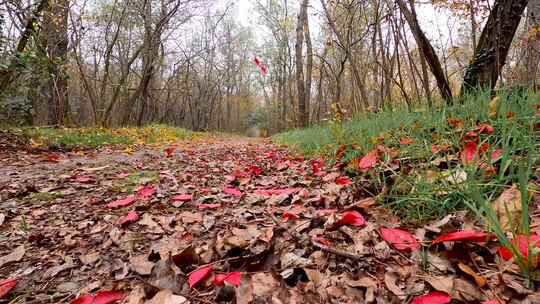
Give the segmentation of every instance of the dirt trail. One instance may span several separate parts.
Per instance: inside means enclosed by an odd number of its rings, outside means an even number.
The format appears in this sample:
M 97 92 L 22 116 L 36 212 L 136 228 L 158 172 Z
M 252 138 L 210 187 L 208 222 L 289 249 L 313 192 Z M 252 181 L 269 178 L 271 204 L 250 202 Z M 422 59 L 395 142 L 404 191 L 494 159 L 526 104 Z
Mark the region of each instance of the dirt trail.
M 364 193 L 361 179 L 355 186 L 337 167 L 326 167 L 322 161 L 307 161 L 265 140 L 212 138 L 180 143 L 165 147 L 137 146 L 134 151 L 105 149 L 80 153 L 31 153 L 13 150 L 0 152 L 0 279 L 17 278 L 17 285 L 0 303 L 68 303 L 79 296 L 100 291 L 119 291 L 125 298 L 123 303 L 212 303 L 216 302 L 263 303 L 403 303 L 413 296 L 426 293 L 431 289 L 424 279 L 430 276 L 447 277 L 456 270 L 449 261 L 439 256 L 423 257 L 416 251 L 418 243 L 403 243 L 398 252 L 380 237 L 378 228 L 400 226 L 400 219 L 392 215 Z M 491 290 L 480 291 L 469 279 L 457 278 L 460 287 L 478 293 L 471 297 L 474 301 L 493 297 Z M 102 293 L 111 300 L 98 303 L 112 303 L 115 295 Z M 421 261 L 432 263 L 421 268 Z

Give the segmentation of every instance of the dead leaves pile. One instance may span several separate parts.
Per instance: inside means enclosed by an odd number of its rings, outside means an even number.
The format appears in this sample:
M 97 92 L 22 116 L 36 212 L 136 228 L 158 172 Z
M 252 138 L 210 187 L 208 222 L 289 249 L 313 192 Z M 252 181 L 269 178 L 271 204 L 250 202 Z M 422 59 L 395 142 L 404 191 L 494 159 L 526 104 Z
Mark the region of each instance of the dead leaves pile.
M 402 227 L 400 219 L 378 205 L 375 198 L 365 197 L 359 187 L 337 167 L 328 167 L 322 159 L 307 161 L 267 142 L 253 143 L 221 140 L 179 144 L 159 150 L 151 149 L 106 164 L 86 163 L 85 167 L 61 165 L 50 167 L 36 176 L 9 173 L 13 176 L 10 184 L 0 184 L 0 194 L 5 200 L 0 207 L 2 218 L 0 240 L 0 298 L 49 303 L 65 302 L 82 303 L 172 304 L 226 302 L 247 303 L 425 303 L 480 303 L 486 301 L 517 303 L 515 299 L 534 301 L 534 292 L 523 288 L 510 254 L 503 252 L 501 260 L 491 236 L 484 232 L 465 214 L 452 215 L 423 227 Z M 495 204 L 506 206 L 517 199 L 507 192 Z M 368 170 L 381 151 L 377 150 L 361 164 Z

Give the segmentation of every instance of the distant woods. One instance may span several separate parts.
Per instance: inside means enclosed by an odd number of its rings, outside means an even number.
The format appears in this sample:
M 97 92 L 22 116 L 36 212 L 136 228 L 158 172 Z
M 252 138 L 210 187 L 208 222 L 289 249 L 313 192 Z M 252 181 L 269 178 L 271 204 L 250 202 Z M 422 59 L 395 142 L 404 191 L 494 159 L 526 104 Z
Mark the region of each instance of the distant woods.
M 409 109 L 432 106 L 442 102 L 453 103 L 478 89 L 492 90 L 503 86 L 536 89 L 537 85 L 540 29 L 540 0 L 440 0 L 420 4 L 410 0 L 253 0 L 248 13 L 234 1 L 224 3 L 208 0 L 36 0 L 31 3 L 0 1 L 0 126 L 20 124 L 112 127 L 164 123 L 196 130 L 217 130 L 231 132 L 243 132 L 252 127 L 273 132 L 294 127 L 302 127 L 333 119 L 346 119 L 362 112 L 405 107 Z M 435 11 L 447 22 L 435 25 L 430 23 L 428 12 Z M 254 22 L 245 25 L 237 21 L 237 14 L 250 14 Z

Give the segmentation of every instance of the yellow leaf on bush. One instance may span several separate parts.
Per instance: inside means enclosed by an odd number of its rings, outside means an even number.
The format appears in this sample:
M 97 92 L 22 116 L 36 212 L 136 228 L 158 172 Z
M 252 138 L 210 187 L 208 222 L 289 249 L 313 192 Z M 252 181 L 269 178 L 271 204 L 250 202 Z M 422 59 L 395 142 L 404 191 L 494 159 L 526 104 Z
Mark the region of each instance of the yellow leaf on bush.
M 497 96 L 490 101 L 489 106 L 489 110 L 488 117 L 491 118 L 495 118 L 497 115 L 497 111 L 500 100 L 500 98 L 501 97 Z

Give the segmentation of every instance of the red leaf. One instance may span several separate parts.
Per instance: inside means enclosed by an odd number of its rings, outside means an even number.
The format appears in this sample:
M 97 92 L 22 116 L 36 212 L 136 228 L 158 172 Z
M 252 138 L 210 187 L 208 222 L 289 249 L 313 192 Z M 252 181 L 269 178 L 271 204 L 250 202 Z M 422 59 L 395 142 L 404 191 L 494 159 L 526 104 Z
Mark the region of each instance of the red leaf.
M 363 157 L 360 161 L 358 165 L 360 171 L 362 172 L 366 172 L 373 168 L 376 163 L 378 162 L 378 149 L 377 151 L 376 149 L 371 151 Z
M 341 176 L 336 178 L 335 183 L 339 185 L 351 185 L 352 183 L 352 181 L 346 176 Z
M 256 176 L 257 176 L 263 173 L 264 171 L 263 169 L 256 165 L 251 165 L 250 167 L 249 165 L 248 171 L 252 174 Z
M 17 284 L 17 279 L 13 278 L 12 278 L 1 281 L 0 282 L 0 299 L 2 298 L 10 292 Z
M 502 157 L 503 151 L 502 149 L 495 149 L 491 154 L 491 161 L 494 162 L 498 160 L 498 159 Z
M 360 227 L 366 225 L 366 221 L 360 213 L 356 211 L 347 211 L 342 214 L 342 215 L 340 219 L 335 223 L 336 227 L 339 227 L 345 225 L 350 225 Z
M 461 153 L 461 159 L 464 165 L 465 164 L 471 164 L 477 157 L 477 150 L 478 146 L 476 142 L 472 141 L 470 141 L 465 144 L 463 149 Z
M 176 148 L 177 147 L 173 145 L 171 146 L 170 146 L 164 149 L 164 151 L 166 155 L 166 157 L 171 157 L 173 154 Z
M 316 174 L 318 173 L 324 168 L 325 164 L 323 160 L 318 160 L 318 159 L 316 160 L 311 160 L 311 162 L 310 162 L 313 173 Z
M 221 207 L 221 204 L 216 203 L 214 204 L 199 204 L 198 207 L 200 209 L 213 209 Z
M 484 153 L 488 150 L 489 150 L 490 146 L 490 144 L 486 142 L 484 143 L 480 146 L 478 153 L 479 151 L 479 154 L 483 154 Z
M 91 177 L 78 175 L 75 177 L 75 181 L 79 182 L 80 183 L 89 183 L 93 182 L 93 179 Z
M 230 195 L 231 195 L 235 196 L 240 197 L 242 196 L 242 192 L 235 188 L 224 188 L 223 191 L 223 193 Z
M 451 302 L 451 297 L 445 293 L 437 291 L 433 291 L 428 294 L 416 297 L 413 300 L 410 304 L 446 304 Z
M 123 299 L 127 295 L 123 292 L 115 291 L 100 291 L 93 295 L 88 295 L 82 296 L 72 301 L 71 304 L 108 304 L 117 303 Z
M 316 236 L 314 237 L 313 238 L 314 241 L 324 245 L 326 246 L 330 246 L 332 243 L 331 241 L 323 237 Z
M 481 231 L 463 230 L 465 231 L 458 231 L 446 234 L 442 236 L 437 237 L 432 243 L 433 244 L 450 241 L 465 241 L 480 242 L 484 242 L 488 239 L 490 235 L 488 233 Z
M 58 163 L 60 159 L 60 156 L 58 154 L 52 153 L 48 153 L 44 155 L 44 159 L 42 160 L 55 163 Z
M 448 118 L 447 121 L 448 124 L 455 128 L 462 128 L 463 126 L 463 121 L 459 119 L 453 118 Z
M 298 214 L 291 212 L 284 212 L 282 216 L 284 218 L 282 219 L 289 220 L 294 220 L 299 218 Z
M 413 251 L 419 250 L 420 246 L 414 236 L 408 232 L 403 230 L 392 228 L 381 228 L 380 231 L 381 237 L 387 242 L 394 246 L 397 250 L 404 251 L 410 250 Z
M 156 188 L 153 186 L 144 186 L 140 188 L 139 189 L 137 192 L 137 196 L 144 199 L 147 199 L 154 195 L 156 191 Z
M 123 207 L 128 206 L 132 204 L 136 201 L 136 198 L 133 196 L 128 196 L 128 197 L 111 202 L 106 205 L 106 207 L 110 208 Z
M 241 283 L 242 272 L 232 272 L 231 273 L 225 274 L 218 274 L 214 277 L 213 284 L 216 286 L 221 286 L 226 282 L 232 285 L 239 286 Z
M 253 60 L 253 62 L 259 69 L 263 75 L 266 75 L 268 73 L 268 69 L 267 68 L 257 56 L 255 56 Z
M 188 278 L 188 282 L 190 287 L 191 288 L 197 284 L 208 276 L 209 276 L 213 269 L 211 264 L 207 266 L 204 266 L 199 268 L 190 274 Z
M 502 303 L 496 300 L 487 300 L 489 301 L 484 301 L 480 303 L 482 304 L 500 304 Z
M 529 236 L 523 235 L 518 235 L 515 239 L 510 242 L 518 248 L 524 260 L 527 260 L 528 258 L 529 247 L 534 248 L 540 248 L 540 235 L 533 234 Z M 498 250 L 499 255 L 505 260 L 509 260 L 513 257 L 513 253 L 510 249 L 501 246 Z M 533 259 L 533 264 L 537 264 L 538 258 Z
M 443 152 L 447 151 L 450 147 L 451 146 L 446 144 L 444 145 L 432 145 L 431 150 L 433 154 L 440 153 L 438 152 Z
M 138 221 L 139 219 L 139 217 L 136 211 L 129 211 L 128 214 L 123 217 L 119 219 L 119 224 L 122 226 L 129 223 Z
M 478 137 L 478 133 L 474 131 L 470 131 L 465 134 L 465 138 L 470 139 L 476 139 Z
M 481 134 L 491 134 L 494 132 L 494 128 L 489 124 L 488 123 L 484 123 L 477 126 L 476 131 Z
M 289 194 L 289 195 L 297 192 L 301 189 L 299 188 L 286 188 L 282 189 L 260 189 L 255 191 L 255 194 L 260 195 L 270 196 L 275 195 Z
M 402 138 L 400 140 L 400 144 L 403 145 L 408 145 L 413 143 L 414 142 L 411 138 L 407 137 Z
M 179 195 L 173 196 L 171 199 L 171 201 L 176 202 L 180 201 L 182 202 L 191 201 L 193 197 L 193 195 L 191 194 L 181 194 Z

